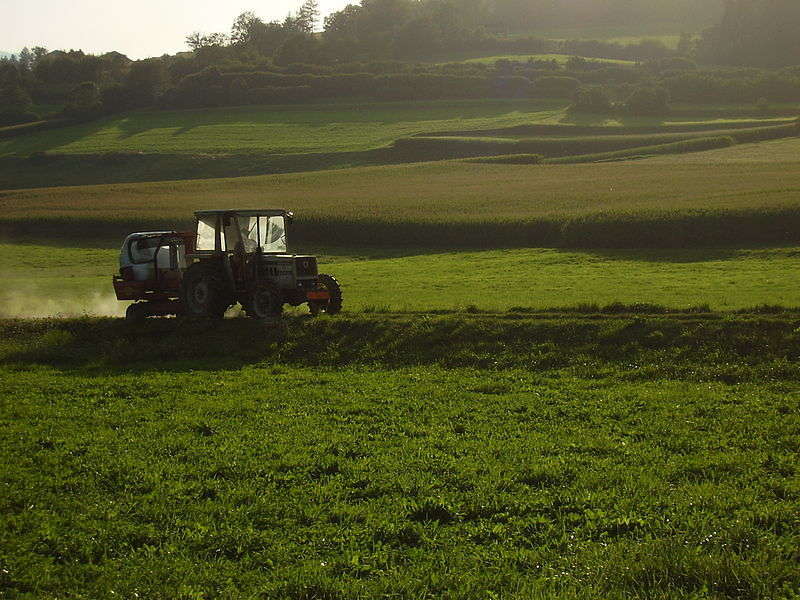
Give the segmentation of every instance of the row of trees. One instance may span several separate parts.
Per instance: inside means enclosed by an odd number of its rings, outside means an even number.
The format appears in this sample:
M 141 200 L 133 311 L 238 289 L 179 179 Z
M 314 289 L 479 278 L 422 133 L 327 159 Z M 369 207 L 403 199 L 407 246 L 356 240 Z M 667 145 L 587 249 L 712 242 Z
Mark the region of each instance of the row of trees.
M 462 51 L 527 52 L 533 53 L 566 51 L 591 56 L 640 60 L 661 57 L 669 53 L 662 43 L 652 41 L 641 44 L 622 45 L 603 42 L 554 42 L 539 38 L 497 35 L 496 24 L 505 20 L 518 26 L 525 21 L 522 17 L 512 18 L 514 14 L 527 14 L 537 1 L 516 2 L 505 0 L 363 0 L 325 17 L 323 31 L 313 32 L 320 13 L 316 0 L 305 0 L 297 14 L 280 21 L 265 22 L 252 12 L 243 13 L 235 21 L 229 33 L 221 32 L 206 34 L 195 32 L 185 39 L 204 67 L 228 60 L 250 60 L 253 56 L 272 57 L 279 66 L 303 61 L 322 65 L 368 59 L 390 59 L 411 60 Z M 565 12 L 571 5 L 548 1 L 537 3 L 551 11 L 555 5 Z M 649 5 L 648 0 L 632 0 L 637 5 Z
M 720 23 L 697 38 L 684 36 L 677 52 L 649 40 L 631 44 L 578 40 L 556 41 L 520 36 L 497 35 L 491 32 L 523 21 L 526 13 L 551 23 L 554 15 L 592 15 L 596 22 L 611 14 L 622 23 L 621 10 L 633 15 L 645 9 L 663 15 L 665 3 L 648 0 L 398 0 L 363 0 L 325 17 L 323 31 L 316 31 L 321 16 L 316 0 L 304 0 L 295 13 L 279 21 L 266 22 L 250 11 L 240 14 L 226 33 L 193 33 L 186 39 L 190 52 L 133 62 L 115 51 L 97 57 L 79 51 L 53 52 L 37 47 L 0 62 L 0 122 L 5 124 L 38 118 L 31 111 L 32 103 L 65 105 L 64 115 L 81 117 L 145 106 L 216 106 L 230 104 L 316 100 L 339 97 L 386 99 L 546 95 L 569 98 L 581 85 L 604 86 L 619 97 L 630 95 L 630 86 L 664 90 L 677 101 L 798 100 L 796 71 L 698 69 L 691 57 L 729 65 L 756 64 L 763 66 L 800 62 L 800 37 L 793 34 L 800 25 L 800 4 L 795 0 L 726 0 Z M 466 64 L 416 64 L 413 60 L 466 49 L 502 54 L 527 53 L 563 53 L 577 55 L 564 65 L 546 61 L 502 61 L 493 66 Z M 612 66 L 577 56 L 635 60 L 636 66 Z M 689 1 L 674 0 L 672 16 L 689 7 Z

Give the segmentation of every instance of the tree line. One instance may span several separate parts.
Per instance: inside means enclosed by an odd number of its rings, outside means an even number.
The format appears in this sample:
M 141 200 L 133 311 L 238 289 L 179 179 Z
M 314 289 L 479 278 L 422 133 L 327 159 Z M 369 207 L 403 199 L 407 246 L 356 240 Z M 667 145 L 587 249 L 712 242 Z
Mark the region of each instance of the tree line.
M 312 101 L 346 98 L 385 100 L 504 97 L 575 97 L 577 105 L 599 110 L 606 106 L 628 106 L 633 111 L 657 110 L 669 99 L 678 102 L 771 102 L 800 100 L 797 68 L 766 69 L 800 62 L 800 45 L 794 31 L 800 27 L 800 4 L 793 0 L 724 0 L 718 23 L 698 36 L 683 35 L 677 51 L 651 39 L 628 44 L 586 40 L 550 40 L 524 35 L 506 35 L 513 27 L 531 28 L 528 22 L 564 24 L 590 14 L 596 23 L 608 18 L 626 22 L 620 13 L 677 19 L 693 6 L 689 1 L 676 0 L 667 11 L 663 2 L 645 0 L 363 0 L 326 16 L 321 24 L 317 0 L 304 0 L 295 13 L 276 21 L 264 21 L 251 11 L 238 15 L 228 32 L 193 33 L 186 37 L 188 52 L 136 61 L 114 51 L 97 57 L 78 50 L 49 52 L 43 47 L 22 50 L 21 55 L 0 61 L 0 124 L 21 123 L 46 116 L 32 111 L 32 103 L 62 105 L 61 117 L 86 118 L 141 107 L 193 107 Z M 423 63 L 419 61 L 466 51 L 490 54 L 573 54 L 566 64 L 543 60 L 501 61 L 494 65 L 466 63 Z M 597 58 L 628 59 L 632 64 L 610 66 Z M 714 2 L 708 2 L 700 14 L 712 15 Z M 761 69 L 737 68 L 755 64 Z

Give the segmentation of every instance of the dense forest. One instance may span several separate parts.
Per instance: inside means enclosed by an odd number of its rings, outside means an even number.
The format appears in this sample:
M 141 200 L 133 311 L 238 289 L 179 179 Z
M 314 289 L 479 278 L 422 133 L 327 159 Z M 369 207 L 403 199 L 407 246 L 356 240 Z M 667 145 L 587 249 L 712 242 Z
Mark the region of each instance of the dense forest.
M 704 62 L 727 65 L 774 66 L 800 65 L 800 3 L 796 0 L 726 0 L 724 13 L 720 23 L 704 32 L 696 51 L 697 56 Z
M 18 56 L 0 59 L 0 125 L 21 123 L 51 116 L 84 119 L 135 108 L 156 106 L 178 108 L 328 100 L 340 98 L 375 100 L 506 97 L 570 98 L 584 110 L 603 110 L 623 106 L 634 112 L 663 112 L 669 101 L 695 103 L 800 101 L 800 4 L 795 0 L 724 0 L 724 5 L 677 0 L 669 3 L 651 0 L 364 0 L 321 18 L 316 0 L 307 0 L 283 20 L 266 22 L 250 11 L 240 15 L 226 32 L 189 34 L 186 39 L 188 52 L 136 61 L 116 52 L 95 56 L 76 50 L 51 52 L 41 47 L 23 50 Z M 648 39 L 626 44 L 605 41 L 545 39 L 524 33 L 546 27 L 647 22 L 702 23 L 712 24 L 701 33 L 683 35 L 677 50 Z M 493 64 L 458 62 L 454 59 L 467 53 L 489 55 L 559 54 L 572 56 L 566 63 L 542 59 L 501 60 Z M 64 107 L 48 116 L 42 105 Z M 613 64 L 600 59 L 626 61 Z

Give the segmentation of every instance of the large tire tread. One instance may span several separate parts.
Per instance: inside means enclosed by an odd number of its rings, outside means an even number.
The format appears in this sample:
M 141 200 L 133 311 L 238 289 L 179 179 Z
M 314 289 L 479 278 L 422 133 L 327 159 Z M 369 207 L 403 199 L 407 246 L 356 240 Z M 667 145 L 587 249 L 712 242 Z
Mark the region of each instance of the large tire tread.
M 223 318 L 225 312 L 232 302 L 224 274 L 217 265 L 200 262 L 192 265 L 188 268 L 184 275 L 181 287 L 181 300 L 184 306 L 186 316 L 193 317 L 201 317 L 219 319 Z M 206 281 L 208 288 L 209 299 L 204 307 L 197 306 L 190 298 L 194 286 L 202 281 Z
M 256 319 L 269 319 L 279 317 L 283 312 L 283 299 L 279 290 L 274 285 L 265 283 L 258 286 L 252 296 L 265 295 L 269 295 L 270 299 L 269 304 L 265 303 L 265 296 L 249 298 L 243 306 L 245 313 L 250 317 Z
M 343 296 L 340 284 L 334 276 L 322 273 L 318 275 L 318 281 L 330 294 L 330 298 L 327 303 L 323 304 L 317 303 L 309 303 L 312 314 L 318 314 L 320 311 L 330 315 L 338 314 L 342 310 L 343 302 Z

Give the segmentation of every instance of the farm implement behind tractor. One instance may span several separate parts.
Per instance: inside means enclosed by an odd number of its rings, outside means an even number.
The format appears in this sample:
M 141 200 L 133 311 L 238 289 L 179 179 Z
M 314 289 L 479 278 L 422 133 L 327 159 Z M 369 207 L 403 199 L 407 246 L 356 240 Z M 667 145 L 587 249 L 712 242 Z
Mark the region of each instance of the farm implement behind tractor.
M 220 319 L 229 307 L 239 303 L 248 316 L 260 319 L 281 315 L 285 304 L 296 306 L 307 303 L 312 314 L 337 314 L 342 308 L 342 292 L 334 276 L 318 273 L 316 256 L 288 254 L 287 227 L 292 222 L 292 213 L 282 210 L 209 210 L 196 212 L 196 232 L 163 231 L 134 233 L 125 238 L 120 255 L 120 274 L 112 278 L 117 300 L 135 302 L 127 308 L 126 318 L 137 323 L 150 316 L 181 315 Z

